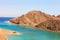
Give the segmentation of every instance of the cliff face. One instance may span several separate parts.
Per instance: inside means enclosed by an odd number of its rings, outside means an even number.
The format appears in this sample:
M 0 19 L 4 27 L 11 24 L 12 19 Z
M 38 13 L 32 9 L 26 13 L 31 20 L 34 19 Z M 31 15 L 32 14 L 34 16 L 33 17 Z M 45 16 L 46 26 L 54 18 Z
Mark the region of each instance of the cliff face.
M 11 23 L 22 25 L 31 26 L 36 27 L 40 29 L 43 29 L 53 31 L 57 31 L 55 32 L 60 31 L 60 19 L 58 15 L 57 17 L 53 15 L 46 14 L 40 11 L 32 10 L 34 11 L 31 11 L 27 13 L 26 14 L 19 17 L 13 18 L 15 19 L 10 20 Z

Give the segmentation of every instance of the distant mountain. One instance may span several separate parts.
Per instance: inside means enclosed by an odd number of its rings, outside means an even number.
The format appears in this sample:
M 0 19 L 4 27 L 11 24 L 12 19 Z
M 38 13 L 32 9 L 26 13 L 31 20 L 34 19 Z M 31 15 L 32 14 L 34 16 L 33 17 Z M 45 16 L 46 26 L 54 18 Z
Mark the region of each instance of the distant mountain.
M 21 25 L 26 26 L 32 26 L 37 28 L 47 30 L 53 31 L 57 32 L 55 31 L 60 31 L 60 18 L 53 15 L 50 15 L 40 11 L 39 11 L 34 10 L 30 11 L 24 15 L 17 17 L 9 21 L 12 23 Z

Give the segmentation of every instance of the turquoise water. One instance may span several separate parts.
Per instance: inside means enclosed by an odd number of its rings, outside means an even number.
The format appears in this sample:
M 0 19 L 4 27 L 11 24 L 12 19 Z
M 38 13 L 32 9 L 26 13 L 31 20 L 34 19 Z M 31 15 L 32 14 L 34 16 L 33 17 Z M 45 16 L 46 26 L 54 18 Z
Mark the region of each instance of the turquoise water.
M 51 32 L 42 30 L 40 30 L 36 28 L 24 26 L 20 26 L 12 24 L 10 24 L 6 22 L 0 22 L 0 28 L 9 30 L 18 31 L 16 32 L 21 32 L 21 35 L 6 35 L 6 37 L 10 40 L 60 40 L 60 33 Z

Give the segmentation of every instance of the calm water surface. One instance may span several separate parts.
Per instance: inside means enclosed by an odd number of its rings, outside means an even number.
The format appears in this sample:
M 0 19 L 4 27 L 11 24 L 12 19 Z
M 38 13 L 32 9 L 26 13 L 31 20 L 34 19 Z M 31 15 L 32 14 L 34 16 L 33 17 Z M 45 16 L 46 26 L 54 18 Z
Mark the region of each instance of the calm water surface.
M 42 30 L 40 30 L 35 28 L 24 26 L 20 26 L 12 24 L 10 24 L 6 22 L 0 22 L 0 28 L 9 30 L 18 31 L 16 32 L 21 32 L 21 35 L 7 35 L 8 39 L 11 40 L 60 40 L 60 33 L 50 32 Z
M 0 28 L 10 30 L 16 31 L 21 33 L 21 35 L 6 35 L 6 37 L 10 40 L 60 40 L 60 33 L 50 32 L 42 30 L 37 29 L 32 27 L 26 26 L 20 26 L 12 24 L 10 24 L 6 22 L 0 22 Z

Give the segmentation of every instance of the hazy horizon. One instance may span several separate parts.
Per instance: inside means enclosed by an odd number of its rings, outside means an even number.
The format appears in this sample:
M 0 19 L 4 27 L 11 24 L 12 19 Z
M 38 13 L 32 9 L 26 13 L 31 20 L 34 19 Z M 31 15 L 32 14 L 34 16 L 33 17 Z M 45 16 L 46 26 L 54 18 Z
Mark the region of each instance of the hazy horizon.
M 29 11 L 34 10 L 38 10 L 44 12 L 48 14 L 59 15 L 60 13 L 60 0 L 0 0 L 0 17 L 14 17 L 24 14 Z

